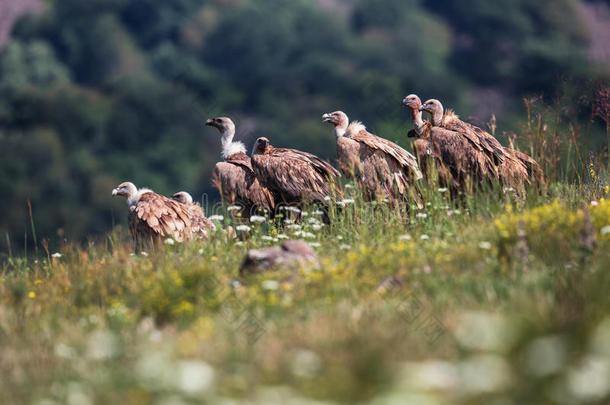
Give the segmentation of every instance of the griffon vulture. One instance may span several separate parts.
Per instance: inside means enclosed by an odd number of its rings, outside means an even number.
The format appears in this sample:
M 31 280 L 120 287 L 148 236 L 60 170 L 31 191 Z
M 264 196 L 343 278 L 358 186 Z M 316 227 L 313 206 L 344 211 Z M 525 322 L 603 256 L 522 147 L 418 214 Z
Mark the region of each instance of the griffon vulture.
M 340 168 L 347 177 L 355 179 L 367 200 L 387 198 L 391 205 L 395 206 L 398 198 L 419 203 L 420 199 L 414 187 L 414 182 L 422 178 L 421 172 L 414 156 L 396 144 L 368 132 L 360 122 L 356 121 L 350 124 L 347 115 L 340 110 L 322 115 L 323 120 L 334 125 L 334 131 L 336 136 L 337 156 Z
M 305 202 L 313 202 L 328 205 L 326 199 L 334 188 L 336 178 L 342 175 L 326 161 L 310 153 L 288 148 L 274 148 L 267 138 L 261 137 L 256 140 L 253 150 L 252 159 L 252 166 L 260 182 L 279 196 L 283 202 L 289 205 Z
M 409 131 L 407 136 L 411 138 L 417 138 L 411 143 L 411 147 L 414 152 L 424 176 L 430 181 L 434 171 L 438 177 L 439 184 L 451 190 L 452 195 L 456 195 L 459 188 L 459 184 L 455 179 L 450 169 L 443 162 L 441 148 L 439 142 L 452 134 L 448 131 L 443 131 L 435 130 L 435 136 L 432 140 L 431 135 L 432 125 L 430 121 L 424 121 L 422 112 L 420 108 L 422 104 L 420 98 L 414 94 L 410 94 L 403 99 L 403 105 L 410 109 L 413 124 L 413 128 Z
M 531 178 L 538 178 L 541 172 L 538 165 L 528 156 L 520 152 L 518 153 L 512 149 L 503 147 L 493 136 L 480 128 L 460 120 L 458 116 L 451 111 L 444 113 L 442 104 L 438 100 L 432 99 L 423 104 L 420 108 L 431 113 L 432 119 L 432 125 L 436 127 L 442 127 L 454 131 L 467 138 L 473 147 L 482 152 L 489 158 L 488 163 L 494 165 L 499 179 L 504 188 L 511 187 L 517 190 L 521 190 L 524 186 L 531 183 Z M 529 165 L 530 171 L 527 170 Z
M 267 188 L 260 184 L 253 170 L 250 157 L 246 153 L 246 149 L 243 143 L 233 141 L 235 126 L 231 119 L 224 117 L 219 117 L 206 120 L 206 125 L 217 128 L 221 135 L 222 151 L 221 155 L 224 161 L 216 163 L 212 176 L 212 183 L 218 190 L 224 202 L 229 205 L 235 205 L 241 207 L 243 216 L 249 216 L 253 214 L 266 212 L 273 216 L 275 205 L 275 198 L 273 193 Z
M 214 231 L 216 228 L 213 222 L 206 217 L 203 208 L 198 204 L 193 202 L 193 197 L 187 192 L 181 191 L 172 195 L 172 199 L 186 205 L 191 215 L 192 233 L 207 238 L 209 231 Z
M 139 189 L 131 182 L 124 182 L 112 191 L 112 196 L 122 196 L 126 198 L 129 209 L 128 216 L 128 221 L 130 233 L 138 248 L 145 243 L 152 243 L 157 242 L 163 238 L 172 237 L 177 243 L 203 236 L 201 233 L 194 233 L 192 226 L 192 216 L 187 206 L 145 188 Z

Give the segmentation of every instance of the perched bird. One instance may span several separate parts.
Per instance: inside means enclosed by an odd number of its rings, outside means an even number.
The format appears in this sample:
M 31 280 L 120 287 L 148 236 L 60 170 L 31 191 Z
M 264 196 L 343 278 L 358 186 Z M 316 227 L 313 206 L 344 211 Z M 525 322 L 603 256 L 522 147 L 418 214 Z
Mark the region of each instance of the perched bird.
M 487 158 L 486 162 L 487 170 L 482 170 L 478 172 L 485 177 L 487 173 L 497 172 L 497 177 L 505 189 L 509 187 L 520 190 L 526 185 L 531 184 L 530 175 L 528 168 L 529 164 L 532 176 L 538 177 L 541 172 L 537 170 L 532 159 L 520 152 L 502 146 L 493 136 L 482 129 L 461 120 L 451 110 L 444 113 L 442 104 L 438 100 L 432 99 L 424 103 L 420 109 L 427 111 L 431 114 L 431 122 L 434 127 L 442 127 L 456 132 L 468 139 L 469 143 L 478 151 L 483 152 Z
M 310 153 L 288 148 L 274 148 L 267 138 L 261 137 L 256 140 L 253 150 L 252 159 L 252 166 L 257 177 L 262 184 L 277 193 L 283 203 L 290 205 L 311 202 L 328 205 L 326 198 L 335 190 L 335 180 L 342 175 L 328 162 Z
M 216 163 L 212 176 L 212 185 L 218 189 L 223 201 L 227 204 L 241 207 L 241 215 L 245 217 L 254 214 L 262 214 L 266 212 L 272 216 L 274 212 L 276 199 L 272 191 L 261 184 L 254 173 L 250 158 L 246 153 L 246 149 L 243 143 L 233 141 L 235 126 L 231 119 L 224 117 L 218 117 L 206 120 L 206 125 L 217 128 L 221 135 L 222 150 L 221 155 L 224 161 Z
M 192 233 L 195 235 L 199 235 L 204 238 L 208 237 L 210 231 L 215 231 L 216 227 L 215 224 L 206 217 L 203 208 L 198 204 L 194 202 L 192 196 L 187 192 L 181 191 L 172 195 L 172 199 L 181 203 L 187 206 L 191 216 Z
M 191 214 L 187 206 L 145 188 L 139 189 L 131 182 L 123 182 L 112 191 L 112 196 L 122 196 L 126 198 L 129 207 L 128 218 L 129 230 L 137 248 L 147 243 L 154 243 L 164 238 L 170 237 L 179 243 L 201 235 L 193 234 Z
M 422 178 L 422 174 L 414 156 L 395 143 L 370 133 L 360 122 L 356 121 L 350 123 L 346 114 L 341 111 L 336 111 L 322 116 L 324 122 L 330 122 L 335 128 L 338 161 L 340 168 L 346 177 L 355 179 L 363 192 L 366 199 L 371 200 L 387 198 L 391 205 L 395 206 L 399 198 L 403 200 L 419 202 L 419 196 L 413 186 L 415 181 Z
M 433 176 L 438 179 L 440 186 L 445 187 L 451 190 L 452 195 L 456 195 L 459 186 L 450 169 L 443 163 L 441 150 L 438 137 L 442 140 L 443 136 L 450 136 L 450 132 L 438 134 L 432 139 L 431 136 L 432 122 L 423 120 L 423 113 L 420 109 L 422 104 L 420 98 L 414 94 L 410 94 L 403 99 L 403 106 L 407 107 L 411 112 L 411 116 L 414 128 L 409 131 L 407 136 L 411 138 L 417 138 L 411 143 L 411 147 L 414 152 L 421 169 L 427 180 L 430 181 Z M 458 136 L 458 134 L 453 135 Z
M 462 190 L 484 186 L 490 186 L 499 182 L 499 173 L 498 166 L 505 158 L 504 150 L 497 140 L 489 135 L 493 141 L 483 134 L 482 130 L 475 131 L 472 126 L 458 119 L 456 115 L 449 111 L 445 114 L 442 104 L 438 100 L 432 99 L 425 102 L 419 109 L 430 113 L 432 126 L 429 130 L 430 134 L 423 137 L 429 137 L 441 160 L 450 170 L 455 181 Z
M 312 264 L 318 263 L 318 259 L 314 250 L 303 240 L 288 240 L 278 246 L 262 249 L 253 249 L 248 251 L 240 268 L 240 274 L 251 273 L 258 273 L 275 269 L 279 266 L 288 266 L 296 264 L 304 264 L 308 262 Z

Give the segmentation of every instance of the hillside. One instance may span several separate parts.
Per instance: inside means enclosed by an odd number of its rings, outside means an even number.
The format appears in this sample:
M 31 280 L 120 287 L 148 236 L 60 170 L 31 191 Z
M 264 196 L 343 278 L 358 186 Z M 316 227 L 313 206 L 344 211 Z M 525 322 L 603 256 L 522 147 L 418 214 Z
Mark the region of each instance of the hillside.
M 174 0 L 161 2 L 150 0 L 65 0 L 45 2 L 44 12 L 19 20 L 0 52 L 0 187 L 3 191 L 0 212 L 11 213 L 0 217 L 0 256 L 7 257 L 7 234 L 14 250 L 34 247 L 30 226 L 29 200 L 38 233 L 56 247 L 64 240 L 95 241 L 124 220 L 122 204 L 109 198 L 110 189 L 126 179 L 164 194 L 186 189 L 199 199 L 219 200 L 209 181 L 221 147 L 217 135 L 202 124 L 209 116 L 226 115 L 238 122 L 237 138 L 250 146 L 257 136 L 267 136 L 275 145 L 295 147 L 334 159 L 333 133 L 319 121 L 321 113 L 341 108 L 353 119 L 361 120 L 374 132 L 408 148 L 409 115 L 399 105 L 405 95 L 415 92 L 424 98 L 435 97 L 482 128 L 495 116 L 497 137 L 507 146 L 510 140 L 529 151 L 528 132 L 538 113 L 562 146 L 575 137 L 587 164 L 605 153 L 604 122 L 594 114 L 598 90 L 608 87 L 610 72 L 604 58 L 604 3 L 569 0 L 520 1 L 502 0 L 492 5 L 476 0 L 457 3 L 392 0 L 324 1 L 305 1 Z M 20 10 L 33 2 L 3 1 L 4 9 Z M 18 12 L 0 14 L 6 18 L 0 28 L 6 30 Z M 545 151 L 537 148 L 532 152 L 544 157 Z

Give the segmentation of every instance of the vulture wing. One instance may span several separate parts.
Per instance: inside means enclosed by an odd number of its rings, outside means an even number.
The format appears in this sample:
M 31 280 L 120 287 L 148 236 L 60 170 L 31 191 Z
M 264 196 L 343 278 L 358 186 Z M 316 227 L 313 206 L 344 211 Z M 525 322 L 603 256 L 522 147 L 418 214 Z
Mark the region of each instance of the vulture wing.
M 260 184 L 253 171 L 251 160 L 245 153 L 242 152 L 227 156 L 226 162 L 221 162 L 217 163 L 212 175 L 212 185 L 217 188 L 223 200 L 230 205 L 239 205 L 250 214 L 260 209 L 266 210 L 272 213 L 275 207 L 275 199 L 273 193 L 268 189 Z
M 431 153 L 438 158 L 451 173 L 455 181 L 459 184 L 464 185 L 466 180 L 471 179 L 481 183 L 493 182 L 498 180 L 498 172 L 489 155 L 479 148 L 475 147 L 461 132 L 451 131 L 441 127 L 431 127 L 429 137 Z
M 329 181 L 342 175 L 327 162 L 312 154 L 292 149 L 280 148 L 274 148 L 270 151 L 252 156 L 253 167 L 258 178 L 264 185 L 280 194 L 283 200 L 288 203 L 299 202 L 303 200 L 320 202 L 326 204 L 324 197 L 330 193 Z
M 176 241 L 181 242 L 190 239 L 191 233 L 191 216 L 187 206 L 158 194 L 153 192 L 147 192 L 142 194 L 136 205 L 130 208 L 129 219 L 130 227 L 136 235 L 137 239 L 146 240 L 152 240 L 161 237 L 172 236 Z
M 195 203 L 192 203 L 187 205 L 189 211 L 191 216 L 191 230 L 193 237 L 198 238 L 207 239 L 209 231 L 214 231 L 216 228 L 213 222 L 206 217 L 204 212 L 201 206 Z
M 495 164 L 499 164 L 503 162 L 505 158 L 504 148 L 493 136 L 480 128 L 465 122 L 452 112 L 448 111 L 443 119 L 443 127 L 449 130 L 458 132 L 468 139 L 472 144 L 476 148 L 484 151 L 488 154 L 493 157 Z
M 382 138 L 370 133 L 363 129 L 352 135 L 351 134 L 351 139 L 355 140 L 365 145 L 374 150 L 377 150 L 382 152 L 389 157 L 393 158 L 398 165 L 406 170 L 408 175 L 416 180 L 421 179 L 422 175 L 415 157 L 410 153 L 398 145 L 386 139 Z

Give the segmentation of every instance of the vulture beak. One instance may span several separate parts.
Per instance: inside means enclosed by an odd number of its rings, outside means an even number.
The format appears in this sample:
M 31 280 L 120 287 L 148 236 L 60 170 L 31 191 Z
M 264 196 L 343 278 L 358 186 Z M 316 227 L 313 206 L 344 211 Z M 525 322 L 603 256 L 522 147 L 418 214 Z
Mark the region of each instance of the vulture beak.
M 207 119 L 205 123 L 206 126 L 214 126 L 214 121 L 211 119 Z
M 326 113 L 322 115 L 323 122 L 327 122 L 331 121 L 332 116 L 328 113 Z
M 409 100 L 408 102 L 407 98 L 404 98 L 402 102 L 402 105 L 406 107 L 410 106 L 409 105 Z
M 419 108 L 418 110 L 421 111 L 426 111 L 424 110 L 428 107 L 427 106 L 426 104 L 422 104 Z
M 113 189 L 112 194 L 112 196 L 116 196 L 118 193 L 118 189 L 114 188 L 116 189 Z

